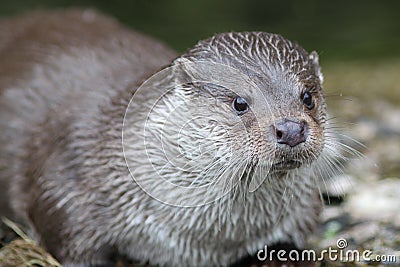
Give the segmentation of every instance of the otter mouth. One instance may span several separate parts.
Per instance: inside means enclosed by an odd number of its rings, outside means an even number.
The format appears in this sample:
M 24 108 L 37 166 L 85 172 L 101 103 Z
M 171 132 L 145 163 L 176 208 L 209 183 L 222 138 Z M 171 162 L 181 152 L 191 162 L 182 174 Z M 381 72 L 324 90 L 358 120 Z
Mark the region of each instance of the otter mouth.
M 275 171 L 282 171 L 289 170 L 297 168 L 298 168 L 303 164 L 299 161 L 295 160 L 289 160 L 285 161 L 281 161 L 273 164 L 271 169 Z

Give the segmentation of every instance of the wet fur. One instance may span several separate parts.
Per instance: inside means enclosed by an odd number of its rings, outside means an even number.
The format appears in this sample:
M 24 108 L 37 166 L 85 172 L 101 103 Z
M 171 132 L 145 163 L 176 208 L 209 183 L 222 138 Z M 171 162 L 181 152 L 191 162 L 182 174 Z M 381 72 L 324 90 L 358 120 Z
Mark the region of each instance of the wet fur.
M 8 186 L 9 198 L 16 217 L 28 224 L 45 247 L 67 266 L 107 263 L 111 254 L 120 253 L 134 259 L 166 266 L 226 266 L 271 243 L 288 242 L 301 247 L 316 224 L 321 205 L 316 177 L 320 158 L 333 153 L 323 145 L 332 141 L 325 129 L 325 104 L 321 88 L 322 78 L 316 54 L 309 54 L 300 47 L 278 35 L 263 33 L 235 33 L 221 34 L 200 42 L 177 60 L 175 53 L 158 42 L 122 27 L 112 20 L 91 11 L 38 12 L 0 21 L 0 52 L 3 60 L 0 66 L 0 124 L 1 130 L 0 179 Z M 261 161 L 272 161 L 281 156 L 272 157 L 270 141 L 262 139 L 261 129 L 253 125 L 250 116 L 246 124 L 257 142 L 246 144 L 245 156 L 251 150 L 251 157 L 235 159 L 244 163 L 234 170 L 240 181 L 231 193 L 210 205 L 186 208 L 165 205 L 146 194 L 132 180 L 125 161 L 121 141 L 122 124 L 126 108 L 133 93 L 145 79 L 167 65 L 178 66 L 183 62 L 195 62 L 201 60 L 220 63 L 237 68 L 249 75 L 260 88 L 268 88 L 274 103 L 283 103 L 280 107 L 272 105 L 275 111 L 262 125 L 268 125 L 283 114 L 278 109 L 293 111 L 293 116 L 304 116 L 297 96 L 305 87 L 316 92 L 319 109 L 307 117 L 314 118 L 315 133 L 313 142 L 319 148 L 308 155 L 297 155 L 305 165 L 282 174 L 270 174 L 257 164 Z M 125 140 L 134 150 L 138 170 L 145 155 L 143 144 L 137 143 L 135 135 L 127 135 Z M 175 94 L 170 95 L 172 101 L 191 103 L 187 90 L 200 90 L 192 86 L 185 88 L 177 87 Z M 255 193 L 248 192 L 248 179 L 261 174 L 269 176 Z M 147 116 L 138 112 L 134 119 L 125 122 L 134 132 Z M 153 169 L 143 169 L 141 174 L 158 189 Z M 181 177 L 188 179 L 187 174 L 172 170 L 170 179 Z M 176 112 L 175 116 L 185 121 L 187 114 Z M 287 86 L 287 91 L 277 91 L 277 87 Z M 155 155 L 164 153 L 155 145 Z M 156 110 L 153 119 L 157 130 Z M 197 124 L 200 130 L 208 125 Z M 201 198 L 201 195 L 193 195 L 188 198 Z M 153 98 L 149 89 L 148 98 Z

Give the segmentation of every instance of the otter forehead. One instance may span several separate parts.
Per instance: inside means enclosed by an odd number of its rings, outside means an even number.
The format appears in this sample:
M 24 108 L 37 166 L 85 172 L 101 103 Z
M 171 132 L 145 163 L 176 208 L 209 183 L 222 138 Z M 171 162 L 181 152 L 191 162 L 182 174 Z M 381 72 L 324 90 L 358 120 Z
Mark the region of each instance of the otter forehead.
M 280 35 L 263 32 L 231 32 L 218 34 L 208 39 L 198 42 L 195 46 L 182 56 L 192 61 L 205 60 L 217 63 L 224 64 L 242 69 L 245 65 L 247 70 L 256 73 L 262 72 L 268 76 L 274 71 L 280 70 L 303 76 L 302 74 L 308 75 L 312 75 L 314 71 L 314 67 L 307 52 L 300 46 L 296 43 L 290 41 Z
M 232 32 L 218 34 L 208 39 L 199 42 L 191 49 L 180 57 L 186 59 L 192 62 L 205 61 L 229 66 L 234 68 L 246 75 L 263 91 L 270 97 L 279 92 L 279 97 L 289 98 L 293 91 L 293 87 L 303 90 L 319 90 L 322 79 L 318 64 L 318 57 L 316 53 L 309 54 L 301 47 L 297 44 L 288 40 L 280 35 L 262 32 Z

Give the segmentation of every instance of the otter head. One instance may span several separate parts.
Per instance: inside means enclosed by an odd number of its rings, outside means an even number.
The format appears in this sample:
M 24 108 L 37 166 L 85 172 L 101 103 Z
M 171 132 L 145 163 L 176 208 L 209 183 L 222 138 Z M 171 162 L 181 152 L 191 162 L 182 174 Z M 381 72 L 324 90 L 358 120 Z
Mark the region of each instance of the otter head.
M 242 180 L 253 181 L 250 190 L 254 190 L 268 178 L 280 179 L 290 172 L 310 164 L 318 158 L 324 147 L 324 126 L 326 119 L 325 102 L 321 87 L 322 77 L 318 63 L 318 55 L 314 52 L 309 54 L 302 48 L 279 35 L 260 32 L 244 32 L 219 34 L 209 39 L 201 41 L 172 63 L 170 74 L 166 75 L 172 80 L 171 90 L 163 96 L 148 117 L 149 121 L 147 129 L 158 129 L 151 135 L 152 130 L 147 131 L 154 141 L 156 135 L 160 142 L 154 147 L 147 150 L 153 165 L 160 170 L 160 177 L 165 178 L 170 182 L 185 187 L 205 188 L 200 193 L 210 194 L 210 188 L 214 188 L 216 192 L 227 192 Z M 163 156 L 158 155 L 157 149 Z

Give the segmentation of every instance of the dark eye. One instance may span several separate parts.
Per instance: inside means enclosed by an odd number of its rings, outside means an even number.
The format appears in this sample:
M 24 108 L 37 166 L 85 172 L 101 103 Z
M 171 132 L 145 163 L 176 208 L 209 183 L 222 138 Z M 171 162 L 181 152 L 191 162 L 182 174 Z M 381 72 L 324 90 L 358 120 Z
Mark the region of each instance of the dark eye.
M 243 114 L 248 111 L 248 106 L 247 102 L 242 98 L 243 97 L 237 96 L 234 100 L 232 104 L 234 109 L 236 110 L 239 115 Z
M 304 92 L 302 95 L 302 101 L 305 106 L 310 110 L 314 108 L 314 103 L 311 93 L 307 92 Z

